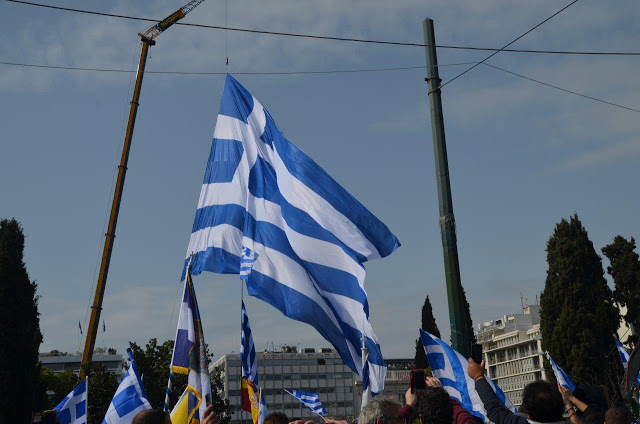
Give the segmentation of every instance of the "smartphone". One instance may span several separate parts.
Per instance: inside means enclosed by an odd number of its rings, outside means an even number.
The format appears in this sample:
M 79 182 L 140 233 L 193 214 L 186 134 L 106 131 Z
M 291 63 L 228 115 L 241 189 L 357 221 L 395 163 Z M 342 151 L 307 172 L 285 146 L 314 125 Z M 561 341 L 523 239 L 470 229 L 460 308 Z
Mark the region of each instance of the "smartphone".
M 410 381 L 411 393 L 413 393 L 417 390 L 425 389 L 426 385 L 425 380 L 425 373 L 423 369 L 413 369 L 410 373 Z
M 483 361 L 482 355 L 482 345 L 478 343 L 474 343 L 476 344 L 472 344 L 471 355 L 471 359 L 472 357 L 473 361 L 479 364 Z
M 43 412 L 43 424 L 56 424 L 58 423 L 57 416 L 57 411 L 55 410 L 48 410 Z

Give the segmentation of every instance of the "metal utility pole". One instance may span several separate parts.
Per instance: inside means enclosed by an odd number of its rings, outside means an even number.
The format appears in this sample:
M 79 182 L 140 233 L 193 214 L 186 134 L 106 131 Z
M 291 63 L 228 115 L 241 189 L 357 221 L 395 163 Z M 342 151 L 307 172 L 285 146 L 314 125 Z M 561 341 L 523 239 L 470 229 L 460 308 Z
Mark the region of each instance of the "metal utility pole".
M 430 103 L 431 121 L 440 216 L 439 220 L 443 249 L 448 302 L 450 319 L 452 348 L 468 358 L 471 352 L 470 340 L 466 333 L 464 296 L 462 291 L 457 246 L 457 242 L 450 184 L 440 86 L 441 80 L 439 76 L 433 20 L 427 18 L 423 22 L 425 49 L 426 56 L 428 92 Z
M 105 238 L 99 274 L 95 292 L 81 365 L 91 362 L 100 318 L 107 277 L 115 235 L 121 199 L 123 191 L 129 154 L 139 101 L 141 88 L 149 47 L 155 45 L 154 39 L 171 26 L 183 18 L 205 0 L 192 0 L 184 6 L 148 29 L 143 33 L 138 34 L 141 38 L 142 45 L 140 57 L 124 142 L 112 204 L 107 232 Z M 80 368 L 80 379 L 84 378 L 85 374 L 84 367 Z

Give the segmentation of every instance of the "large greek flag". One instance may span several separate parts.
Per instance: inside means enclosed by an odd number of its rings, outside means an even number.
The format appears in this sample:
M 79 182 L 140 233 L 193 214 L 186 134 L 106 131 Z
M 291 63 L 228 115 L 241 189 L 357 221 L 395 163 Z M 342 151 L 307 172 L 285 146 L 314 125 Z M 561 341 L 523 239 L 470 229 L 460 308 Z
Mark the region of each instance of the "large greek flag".
M 289 390 L 285 389 L 285 392 L 293 396 L 302 403 L 313 412 L 321 416 L 327 415 L 327 411 L 322 404 L 317 393 L 312 393 L 306 392 L 299 390 Z
M 130 365 L 128 370 L 123 377 L 119 386 L 103 420 L 102 424 L 130 424 L 135 416 L 140 412 L 152 408 L 148 401 L 134 360 L 130 349 L 127 350 L 130 358 Z
M 253 96 L 231 76 L 227 75 L 225 86 L 187 254 L 194 254 L 192 272 L 240 273 L 243 248 L 255 252 L 253 268 L 247 279 L 248 293 L 274 306 L 288 317 L 310 324 L 335 347 L 345 364 L 362 376 L 360 341 L 363 332 L 369 352 L 370 374 L 372 392 L 382 392 L 386 368 L 376 337 L 368 320 L 369 306 L 363 284 L 365 276 L 364 261 L 387 256 L 400 245 L 389 229 L 303 152 L 286 139 L 271 116 Z
M 551 357 L 547 351 L 546 356 L 552 367 L 553 372 L 556 379 L 559 384 L 566 389 L 573 391 L 575 390 L 576 386 L 569 377 Z
M 58 419 L 59 424 L 86 424 L 87 420 L 87 404 L 88 382 L 88 377 L 87 377 L 77 386 L 56 406 L 53 408 L 57 411 Z
M 475 389 L 475 382 L 467 375 L 468 360 L 440 339 L 420 328 L 420 335 L 430 368 L 434 377 L 439 379 L 445 389 L 451 397 L 455 399 L 470 413 L 486 421 L 486 411 Z M 517 412 L 516 408 L 505 394 L 489 377 L 485 376 L 487 381 L 493 389 L 500 401 L 512 412 Z

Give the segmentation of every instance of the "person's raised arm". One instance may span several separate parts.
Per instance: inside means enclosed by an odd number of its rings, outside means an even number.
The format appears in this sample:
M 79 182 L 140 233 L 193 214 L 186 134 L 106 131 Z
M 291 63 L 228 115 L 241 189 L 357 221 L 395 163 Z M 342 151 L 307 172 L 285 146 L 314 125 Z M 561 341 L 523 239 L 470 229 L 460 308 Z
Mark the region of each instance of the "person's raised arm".
M 528 424 L 528 421 L 523 417 L 517 415 L 505 407 L 503 403 L 498 398 L 493 389 L 484 376 L 485 370 L 485 360 L 479 364 L 469 358 L 468 373 L 469 377 L 475 381 L 475 388 L 484 406 L 488 419 L 496 424 Z

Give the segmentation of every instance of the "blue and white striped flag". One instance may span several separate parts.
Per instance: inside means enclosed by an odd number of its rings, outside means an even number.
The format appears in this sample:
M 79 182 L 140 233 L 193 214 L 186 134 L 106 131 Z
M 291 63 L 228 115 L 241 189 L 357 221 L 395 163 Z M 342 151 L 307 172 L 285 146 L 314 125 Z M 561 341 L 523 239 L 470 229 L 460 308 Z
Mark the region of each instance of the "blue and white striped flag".
M 123 377 L 119 386 L 103 420 L 102 424 L 130 424 L 135 415 L 144 410 L 151 409 L 151 406 L 148 401 L 134 360 L 130 349 L 127 350 L 130 358 L 130 365 L 128 370 Z
M 299 390 L 289 390 L 285 389 L 285 392 L 291 395 L 297 399 L 313 412 L 321 416 L 327 415 L 327 411 L 321 403 L 319 397 L 318 393 L 310 393 Z
M 558 383 L 563 387 L 572 391 L 573 392 L 575 390 L 576 386 L 571 380 L 568 375 L 564 372 L 552 358 L 547 351 L 546 356 L 550 363 L 552 367 L 553 372 Z
M 53 408 L 57 411 L 58 417 L 58 422 L 61 424 L 86 424 L 87 420 L 87 404 L 88 382 L 88 377 L 87 377 L 77 386 L 56 406 Z
M 264 424 L 264 422 L 268 414 L 268 412 L 266 400 L 265 395 L 263 395 L 262 389 L 260 389 L 259 396 L 259 404 L 260 402 L 259 411 L 258 424 Z
M 475 382 L 467 375 L 468 360 L 440 339 L 420 328 L 420 336 L 433 376 L 439 379 L 445 389 L 451 397 L 455 399 L 470 413 L 486 421 L 486 411 L 475 389 Z M 485 376 L 487 381 L 493 389 L 500 401 L 512 412 L 517 413 L 516 408 L 505 394 L 489 377 Z
M 388 256 L 400 245 L 391 231 L 309 157 L 286 139 L 270 115 L 254 97 L 231 76 L 227 75 L 211 149 L 188 249 L 188 255 L 194 254 L 192 269 L 194 275 L 203 271 L 240 274 L 244 247 L 258 254 L 247 280 L 248 292 L 275 307 L 290 318 L 310 324 L 333 345 L 346 365 L 362 376 L 360 341 L 363 332 L 369 352 L 371 389 L 376 394 L 383 390 L 386 367 L 375 335 L 368 319 L 369 307 L 364 286 L 365 271 L 363 263 L 368 260 Z
M 208 364 L 207 350 L 195 291 L 190 272 L 187 272 L 187 277 L 185 283 L 182 303 L 178 320 L 174 349 L 171 364 L 173 373 L 187 375 L 188 409 L 187 422 L 199 422 L 207 406 L 207 402 L 211 400 L 212 394 Z
M 630 355 L 618 339 L 614 336 L 613 337 L 618 351 L 625 371 L 627 370 L 628 364 L 629 359 Z
M 613 335 L 615 343 L 621 359 L 621 361 L 625 370 L 626 371 L 628 367 L 628 363 L 630 356 L 626 349 L 618 339 L 614 336 Z M 639 374 L 636 378 L 636 384 L 640 385 L 640 376 Z

